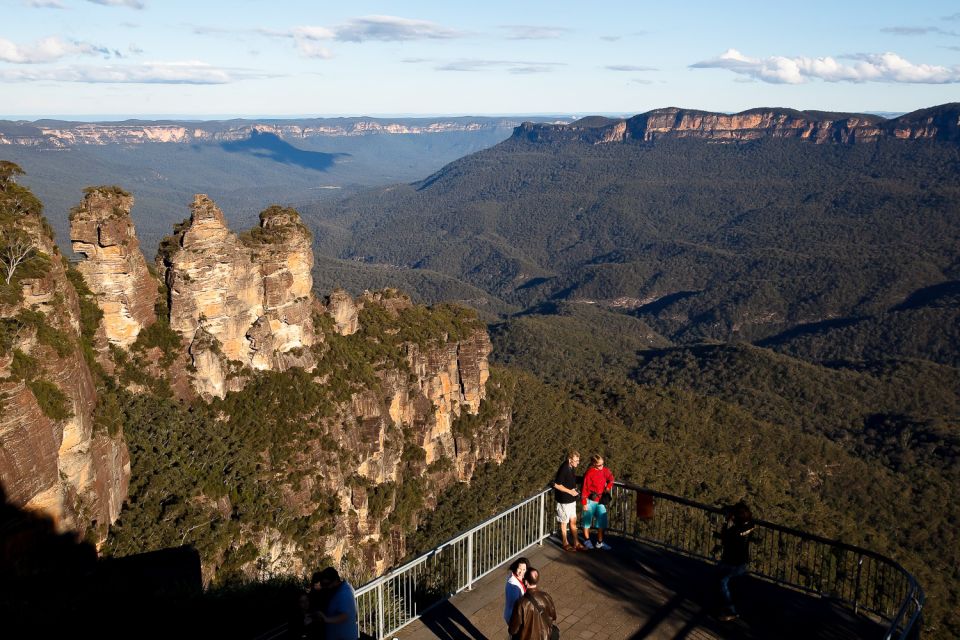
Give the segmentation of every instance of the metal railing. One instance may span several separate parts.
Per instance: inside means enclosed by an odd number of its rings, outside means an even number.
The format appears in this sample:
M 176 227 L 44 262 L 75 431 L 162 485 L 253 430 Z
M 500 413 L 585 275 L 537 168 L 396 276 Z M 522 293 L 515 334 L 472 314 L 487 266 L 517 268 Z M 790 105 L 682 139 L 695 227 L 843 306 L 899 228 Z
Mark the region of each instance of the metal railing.
M 547 518 L 554 505 L 548 489 L 491 518 L 423 555 L 357 589 L 356 598 L 360 633 L 378 638 L 385 638 L 417 619 L 425 610 L 459 592 L 472 587 L 473 583 L 499 567 L 508 560 L 542 541 L 552 533 L 555 518 Z
M 757 520 L 751 552 L 750 572 L 761 579 L 839 602 L 859 613 L 869 613 L 888 625 L 884 640 L 905 639 L 919 633 L 919 620 L 924 602 L 924 592 L 914 577 L 899 564 L 875 552 L 772 523 Z M 717 540 L 713 534 L 723 525 L 724 517 L 722 509 L 623 483 L 617 483 L 609 515 L 610 532 L 687 555 L 712 561 Z M 639 500 L 644 500 L 646 508 L 640 508 Z
M 549 488 L 355 590 L 360 634 L 383 640 L 420 617 L 428 608 L 472 586 L 477 581 L 523 551 L 542 542 L 556 530 L 555 505 Z M 758 519 L 751 556 L 750 574 L 768 581 L 846 605 L 856 613 L 870 615 L 887 625 L 885 640 L 905 640 L 919 635 L 919 621 L 925 594 L 913 576 L 899 564 L 877 553 Z M 617 482 L 609 515 L 609 532 L 713 563 L 716 532 L 723 526 L 723 510 L 656 491 Z M 636 497 L 642 496 L 647 509 L 641 509 Z

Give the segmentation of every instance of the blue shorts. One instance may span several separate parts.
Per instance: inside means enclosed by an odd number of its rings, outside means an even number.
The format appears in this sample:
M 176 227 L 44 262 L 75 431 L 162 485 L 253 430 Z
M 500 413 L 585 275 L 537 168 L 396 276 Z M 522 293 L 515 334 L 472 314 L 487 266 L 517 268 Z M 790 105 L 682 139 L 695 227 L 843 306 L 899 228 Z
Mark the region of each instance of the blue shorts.
M 594 501 L 588 500 L 587 504 L 583 509 L 581 515 L 582 523 L 583 527 L 588 528 L 606 529 L 608 525 L 608 519 L 606 506 Z

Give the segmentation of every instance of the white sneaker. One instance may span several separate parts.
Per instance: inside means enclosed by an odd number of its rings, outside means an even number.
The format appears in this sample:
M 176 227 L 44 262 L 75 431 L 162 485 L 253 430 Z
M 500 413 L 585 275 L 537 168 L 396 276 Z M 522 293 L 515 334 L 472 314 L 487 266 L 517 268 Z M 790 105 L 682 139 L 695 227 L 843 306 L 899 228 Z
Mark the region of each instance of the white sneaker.
M 604 542 L 601 542 L 595 547 L 600 550 L 608 551 L 613 550 L 611 546 Z
M 595 548 L 591 540 L 587 539 L 584 543 L 585 548 L 588 550 L 592 550 Z

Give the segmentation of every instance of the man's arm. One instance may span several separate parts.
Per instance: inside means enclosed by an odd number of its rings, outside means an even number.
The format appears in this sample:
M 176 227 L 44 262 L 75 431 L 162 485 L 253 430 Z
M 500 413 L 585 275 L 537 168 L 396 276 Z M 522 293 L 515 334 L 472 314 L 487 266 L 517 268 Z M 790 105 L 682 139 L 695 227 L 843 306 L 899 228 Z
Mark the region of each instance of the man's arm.
M 559 491 L 570 494 L 570 495 L 575 496 L 579 493 L 576 489 L 570 489 L 556 482 L 553 484 L 553 488 Z
M 553 622 L 555 623 L 557 619 L 557 614 L 554 602 L 552 598 L 549 594 L 542 593 L 541 595 L 545 596 L 544 599 L 547 605 L 545 609 L 548 614 Z
M 323 614 L 321 614 L 325 622 L 329 624 L 340 624 L 345 623 L 348 619 L 348 613 L 342 613 L 334 616 L 330 616 Z

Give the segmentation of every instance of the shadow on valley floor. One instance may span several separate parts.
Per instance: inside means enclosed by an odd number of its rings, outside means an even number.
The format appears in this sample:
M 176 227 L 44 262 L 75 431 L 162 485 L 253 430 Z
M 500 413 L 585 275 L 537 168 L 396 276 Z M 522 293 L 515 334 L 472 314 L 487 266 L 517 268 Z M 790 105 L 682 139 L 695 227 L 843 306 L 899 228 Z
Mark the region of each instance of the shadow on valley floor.
M 868 319 L 865 317 L 847 317 L 797 325 L 778 334 L 755 342 L 756 346 L 763 347 L 772 347 L 802 336 L 820 334 L 834 329 L 838 329 L 853 326 Z
M 278 617 L 290 613 L 303 586 L 290 580 L 203 590 L 199 552 L 191 546 L 164 549 L 120 558 L 98 558 L 94 544 L 78 539 L 73 533 L 59 533 L 52 518 L 10 504 L 0 484 L 0 616 L 4 637 L 66 637 L 70 635 L 92 635 L 103 638 L 122 637 L 252 637 L 275 624 Z
M 319 171 L 326 171 L 332 167 L 338 158 L 350 156 L 346 153 L 329 153 L 309 151 L 299 149 L 283 140 L 275 134 L 253 131 L 248 139 L 221 143 L 221 148 L 230 153 L 242 153 L 284 164 L 288 164 Z
M 892 308 L 892 311 L 900 311 L 914 309 L 929 306 L 955 306 L 960 298 L 960 280 L 944 282 L 917 290 L 908 296 L 904 302 Z

